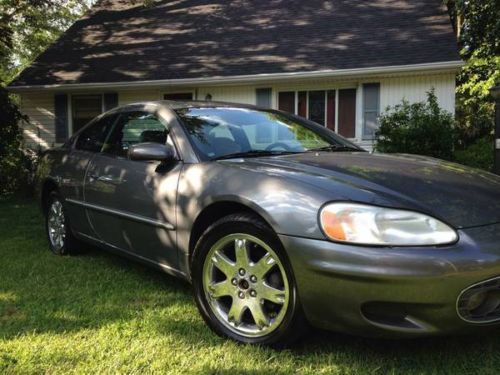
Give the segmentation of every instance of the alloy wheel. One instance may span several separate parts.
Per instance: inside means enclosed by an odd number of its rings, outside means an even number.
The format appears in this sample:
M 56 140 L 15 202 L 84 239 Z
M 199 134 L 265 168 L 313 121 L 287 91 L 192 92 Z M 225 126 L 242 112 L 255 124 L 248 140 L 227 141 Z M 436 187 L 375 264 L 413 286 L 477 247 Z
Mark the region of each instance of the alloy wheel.
M 203 268 L 203 287 L 206 298 L 213 313 L 221 323 L 235 333 L 247 337 L 261 337 L 269 334 L 279 327 L 285 316 L 290 298 L 289 282 L 284 267 L 276 253 L 265 243 L 256 237 L 242 233 L 228 235 L 222 238 L 211 247 L 205 260 Z
M 51 244 L 55 250 L 59 251 L 64 247 L 66 235 L 65 220 L 62 204 L 59 200 L 54 200 L 49 208 L 48 213 L 48 233 Z

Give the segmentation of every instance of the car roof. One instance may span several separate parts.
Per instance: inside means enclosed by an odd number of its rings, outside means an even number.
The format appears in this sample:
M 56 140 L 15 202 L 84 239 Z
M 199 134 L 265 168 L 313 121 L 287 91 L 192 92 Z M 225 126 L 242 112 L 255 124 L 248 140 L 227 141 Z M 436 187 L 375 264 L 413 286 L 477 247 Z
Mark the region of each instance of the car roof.
M 265 108 L 260 108 L 254 105 L 245 104 L 228 102 L 210 101 L 195 100 L 185 101 L 159 100 L 155 101 L 146 101 L 127 104 L 119 107 L 116 109 L 125 109 L 130 107 L 141 106 L 151 104 L 162 106 L 169 108 L 173 110 L 185 108 L 206 108 L 225 107 L 238 108 L 255 109 L 265 110 Z

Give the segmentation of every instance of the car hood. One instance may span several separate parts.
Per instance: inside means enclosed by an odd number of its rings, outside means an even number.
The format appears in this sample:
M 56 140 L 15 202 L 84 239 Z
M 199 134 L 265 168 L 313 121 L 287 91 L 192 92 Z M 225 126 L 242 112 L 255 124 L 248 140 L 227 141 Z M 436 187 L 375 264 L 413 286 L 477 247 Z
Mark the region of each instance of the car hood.
M 493 174 L 432 158 L 411 155 L 395 154 L 371 154 L 364 152 L 319 152 L 275 157 L 246 159 L 246 167 L 254 166 L 259 169 L 266 169 L 271 173 L 296 179 L 334 193 L 331 197 L 382 204 L 387 203 L 395 207 L 414 209 L 430 214 L 458 228 L 465 228 L 486 225 L 500 222 L 500 177 Z

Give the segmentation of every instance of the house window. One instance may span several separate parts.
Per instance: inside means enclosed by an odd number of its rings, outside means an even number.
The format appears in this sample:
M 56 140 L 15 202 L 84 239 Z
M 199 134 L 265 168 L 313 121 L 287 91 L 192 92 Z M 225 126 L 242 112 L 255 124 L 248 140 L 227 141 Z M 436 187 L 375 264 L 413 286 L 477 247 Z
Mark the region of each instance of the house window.
M 72 117 L 73 133 L 77 132 L 80 129 L 90 121 L 99 115 L 103 112 L 103 104 L 102 95 L 73 95 L 71 104 L 72 112 Z
M 363 87 L 363 139 L 373 139 L 375 132 L 378 127 L 378 117 L 380 113 L 380 83 L 371 83 L 369 84 L 364 84 Z
M 336 120 L 336 90 L 330 90 L 326 91 L 322 90 L 315 90 L 313 91 L 287 91 L 278 93 L 278 109 L 287 112 L 298 115 L 302 117 L 307 118 L 321 125 L 326 126 L 332 130 L 335 130 Z
M 256 105 L 263 108 L 271 108 L 272 106 L 272 89 L 270 88 L 258 88 L 260 89 L 256 89 Z
M 326 95 L 325 91 L 310 91 L 308 97 L 308 118 L 313 121 L 324 126 L 325 125 L 326 103 Z
M 193 100 L 193 93 L 191 92 L 180 92 L 178 93 L 170 93 L 164 94 L 164 100 L 179 101 L 189 101 Z

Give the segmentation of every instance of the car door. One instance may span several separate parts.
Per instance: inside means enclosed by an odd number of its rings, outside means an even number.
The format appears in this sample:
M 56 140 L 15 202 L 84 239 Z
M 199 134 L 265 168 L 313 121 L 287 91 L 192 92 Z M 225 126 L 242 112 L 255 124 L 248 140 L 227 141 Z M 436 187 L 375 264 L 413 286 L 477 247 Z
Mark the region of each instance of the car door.
M 171 268 L 177 268 L 176 234 L 175 229 L 175 210 L 178 181 L 182 165 L 179 161 L 166 165 L 160 162 L 134 161 L 128 159 L 128 149 L 131 145 L 146 142 L 171 143 L 167 126 L 155 113 L 142 109 L 123 112 L 114 127 L 101 153 L 92 159 L 89 167 L 85 189 L 86 202 L 91 206 L 90 219 L 92 225 L 101 240 L 121 250 Z
M 94 156 L 100 152 L 104 144 L 106 138 L 109 134 L 113 125 L 117 118 L 117 114 L 107 114 L 94 120 L 90 123 L 68 143 L 68 152 L 61 164 L 60 171 L 60 191 L 66 202 L 65 209 L 69 218 L 73 230 L 81 235 L 95 237 L 95 232 L 91 229 L 84 203 L 84 182 L 87 169 Z

